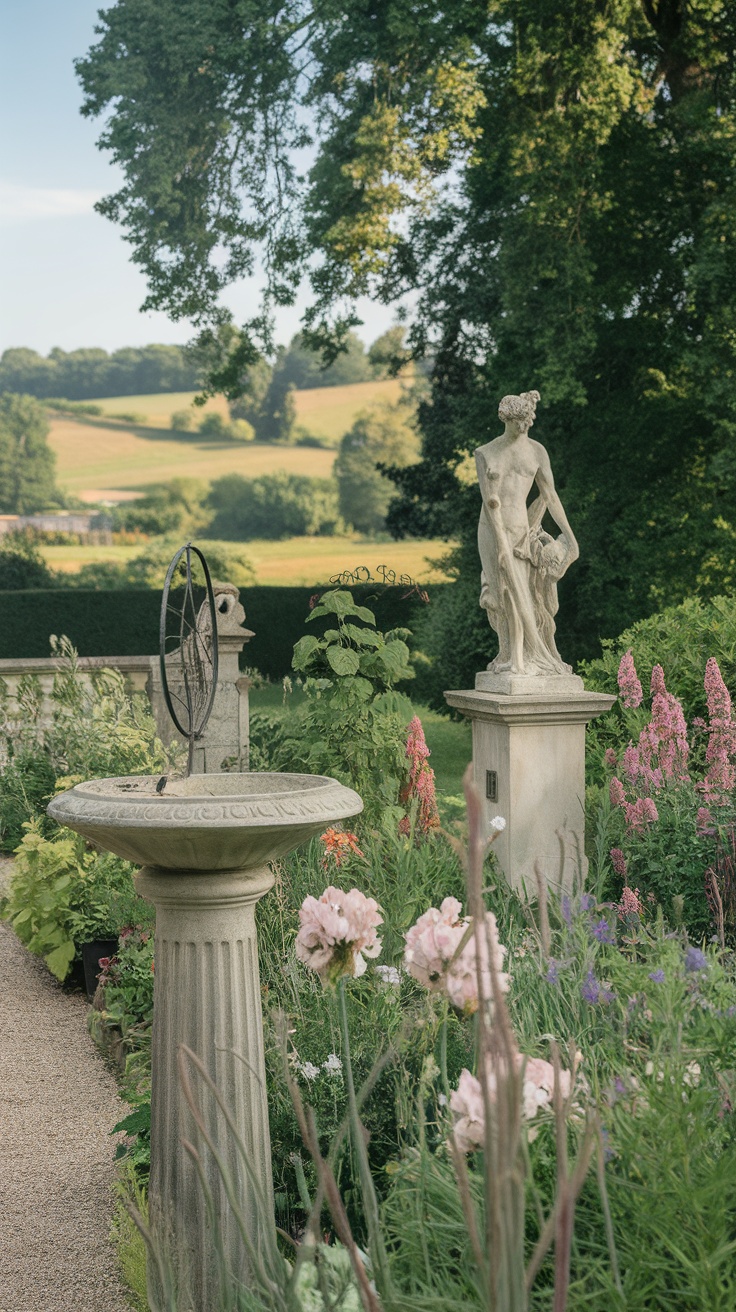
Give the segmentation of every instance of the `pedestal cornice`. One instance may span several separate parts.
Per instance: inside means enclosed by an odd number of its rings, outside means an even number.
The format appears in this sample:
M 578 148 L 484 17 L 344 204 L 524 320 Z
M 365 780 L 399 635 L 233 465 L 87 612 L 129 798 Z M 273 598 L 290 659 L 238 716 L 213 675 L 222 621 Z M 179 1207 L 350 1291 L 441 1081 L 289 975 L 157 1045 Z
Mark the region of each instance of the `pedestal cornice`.
M 562 695 L 520 694 L 510 695 L 486 692 L 478 690 L 451 690 L 444 693 L 445 699 L 449 705 L 471 719 L 511 725 L 565 723 L 584 724 L 610 710 L 617 699 L 613 695 L 583 691 Z

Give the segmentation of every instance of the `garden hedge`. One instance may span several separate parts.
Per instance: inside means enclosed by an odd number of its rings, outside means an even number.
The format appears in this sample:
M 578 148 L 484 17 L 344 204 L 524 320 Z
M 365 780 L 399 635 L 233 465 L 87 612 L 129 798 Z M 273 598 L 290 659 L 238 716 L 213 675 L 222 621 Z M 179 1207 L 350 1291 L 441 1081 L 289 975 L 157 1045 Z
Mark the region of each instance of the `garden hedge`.
M 157 653 L 161 592 L 147 589 L 92 590 L 38 589 L 0 592 L 0 660 L 49 656 L 49 635 L 67 635 L 82 656 L 150 655 Z M 269 677 L 279 679 L 290 671 L 293 645 L 304 632 L 310 598 L 326 590 L 322 587 L 255 586 L 240 588 L 240 597 L 246 611 L 246 625 L 255 631 L 255 636 L 243 651 L 241 664 L 254 667 Z M 412 620 L 426 604 L 402 587 L 386 587 L 379 585 L 360 585 L 351 589 L 356 599 L 374 610 L 379 628 L 385 630 L 398 626 L 412 627 Z M 443 584 L 429 590 L 431 598 Z

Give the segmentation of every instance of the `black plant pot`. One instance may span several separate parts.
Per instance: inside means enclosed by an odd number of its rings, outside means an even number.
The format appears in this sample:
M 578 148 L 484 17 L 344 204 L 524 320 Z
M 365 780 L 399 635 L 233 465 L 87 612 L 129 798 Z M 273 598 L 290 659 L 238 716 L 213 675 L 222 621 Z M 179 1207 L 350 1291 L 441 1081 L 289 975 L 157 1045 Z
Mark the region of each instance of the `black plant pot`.
M 119 944 L 118 938 L 96 940 L 83 944 L 81 948 L 86 990 L 89 999 L 92 999 L 96 990 L 100 969 L 99 962 L 100 958 L 111 957 L 117 953 Z

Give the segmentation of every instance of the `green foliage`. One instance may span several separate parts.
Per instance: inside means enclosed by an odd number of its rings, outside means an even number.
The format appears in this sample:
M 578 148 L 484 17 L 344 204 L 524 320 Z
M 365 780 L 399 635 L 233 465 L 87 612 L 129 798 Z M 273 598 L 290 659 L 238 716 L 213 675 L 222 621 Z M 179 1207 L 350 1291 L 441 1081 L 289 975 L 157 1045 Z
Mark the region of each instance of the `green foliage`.
M 222 415 L 216 412 L 211 412 L 204 415 L 199 425 L 199 431 L 203 436 L 212 437 L 227 437 L 229 434 L 229 427 L 227 422 Z
M 296 770 L 333 776 L 357 790 L 365 802 L 364 823 L 392 825 L 404 814 L 398 804 L 399 789 L 406 770 L 406 728 L 414 712 L 408 699 L 395 691 L 396 685 L 412 677 L 406 629 L 396 629 L 384 635 L 376 630 L 374 613 L 366 607 L 356 604 L 349 591 L 337 590 L 325 592 L 308 617 L 308 623 L 324 620 L 328 625 L 321 636 L 311 633 L 304 635 L 294 646 L 293 669 L 304 678 L 305 704 L 287 720 L 275 721 L 273 717 L 252 724 L 251 736 L 263 768 Z
M 411 309 L 410 351 L 433 358 L 431 403 L 422 405 L 423 461 L 396 476 L 403 496 L 389 520 L 396 534 L 438 532 L 472 542 L 480 498 L 455 475 L 471 450 L 494 435 L 499 397 L 534 385 L 542 394 L 537 433 L 547 448 L 582 551 L 567 588 L 569 658 L 591 656 L 599 640 L 665 604 L 727 588 L 736 574 L 733 481 L 736 249 L 734 178 L 736 32 L 730 8 L 715 0 L 694 3 L 577 5 L 571 15 L 549 0 L 498 0 L 489 23 L 487 8 L 389 1 L 380 12 L 351 11 L 350 32 L 329 3 L 312 5 L 307 20 L 295 0 L 283 5 L 264 39 L 261 12 L 195 1 L 164 16 L 151 1 L 119 0 L 102 20 L 95 44 L 78 66 L 88 115 L 105 118 L 101 145 L 112 150 L 124 172 L 122 187 L 99 208 L 122 226 L 150 286 L 147 306 L 215 326 L 228 317 L 220 301 L 225 287 L 251 269 L 265 246 L 268 274 L 264 311 L 242 326 L 240 343 L 269 350 L 269 306 L 289 301 L 306 275 L 313 291 L 302 341 L 334 358 L 358 321 L 355 304 L 363 294 Z M 307 121 L 317 136 L 311 169 L 300 176 L 294 152 L 306 142 Z M 145 169 L 141 170 L 137 142 L 149 142 Z
M 175 411 L 171 414 L 170 421 L 170 428 L 175 431 L 187 432 L 192 429 L 194 422 L 194 415 L 190 408 Z
M 170 562 L 175 552 L 181 545 L 182 530 L 174 534 L 151 539 L 140 554 L 124 562 L 103 562 L 82 566 L 78 573 L 66 576 L 65 583 L 68 588 L 134 589 L 147 588 L 160 588 Z M 239 587 L 250 583 L 254 576 L 253 567 L 245 552 L 222 541 L 209 541 L 198 538 L 198 543 L 205 552 L 212 577 L 229 581 Z M 170 500 L 167 493 L 159 503 L 161 519 L 179 517 L 181 523 L 196 524 L 201 514 L 199 502 L 195 501 L 189 510 L 186 500 L 173 493 Z M 157 513 L 154 507 L 150 523 L 155 522 L 153 516 Z
M 277 472 L 250 480 L 238 474 L 225 475 L 211 484 L 207 505 L 213 516 L 207 530 L 214 538 L 239 541 L 255 539 L 275 539 L 306 535 L 330 535 L 342 530 L 336 487 L 332 480 Z
M 23 824 L 45 810 L 45 805 L 61 780 L 71 776 L 74 780 L 115 775 L 161 773 L 168 769 L 172 759 L 157 737 L 155 724 L 146 694 L 128 695 L 123 676 L 111 670 L 94 671 L 87 677 L 80 675 L 76 652 L 66 638 L 52 639 L 52 651 L 59 659 L 59 669 L 54 679 L 50 708 L 44 708 L 39 681 L 29 676 L 20 681 L 15 700 L 3 695 L 0 703 L 0 844 L 11 849 L 20 841 Z M 55 826 L 44 818 L 40 822 L 52 832 Z
M 16 852 L 4 915 L 29 951 L 42 957 L 51 972 L 61 981 L 65 979 L 83 944 L 97 939 L 115 937 L 122 928 L 141 914 L 143 903 L 135 894 L 132 885 L 133 866 L 119 858 L 90 851 L 81 837 L 66 830 L 59 831 L 52 839 L 44 838 L 37 823 L 31 822 Z
M 100 408 L 70 407 L 66 398 L 76 401 L 86 398 L 186 391 L 199 386 L 199 376 L 195 362 L 190 361 L 184 347 L 156 344 L 144 347 L 123 348 L 110 354 L 98 348 L 67 352 L 55 347 L 46 358 L 27 348 L 12 348 L 5 350 L 0 358 L 0 391 L 22 392 L 44 399 L 53 407 L 76 413 L 100 414 Z
M 419 443 L 413 423 L 413 415 L 403 404 L 391 405 L 378 405 L 358 416 L 352 427 L 342 438 L 334 469 L 338 487 L 340 511 L 344 519 L 360 532 L 375 533 L 385 529 L 387 511 L 396 491 L 395 487 L 378 466 L 404 467 L 419 457 Z
M 364 344 L 353 331 L 346 335 L 343 352 L 330 364 L 325 367 L 319 353 L 308 347 L 301 333 L 292 338 L 288 348 L 277 362 L 274 372 L 282 375 L 287 383 L 299 390 L 329 386 L 341 386 L 370 380 L 374 375 L 370 359 L 366 354 Z
M 406 339 L 406 330 L 402 325 L 397 324 L 378 337 L 371 345 L 368 352 L 368 360 L 376 377 L 392 377 L 411 359 L 411 353 L 407 346 Z
M 48 424 L 43 406 L 31 396 L 3 392 L 0 396 L 0 513 L 28 514 L 45 508 L 51 503 L 59 501 L 54 481 L 55 456 L 48 444 Z
M 103 407 L 97 404 L 77 401 L 72 401 L 62 398 L 44 397 L 44 404 L 47 410 L 51 410 L 78 415 L 93 416 L 102 416 L 104 412 Z M 0 362 L 0 373 L 2 370 L 2 362 Z
M 704 687 L 704 672 L 708 657 L 716 657 L 727 688 L 736 688 L 736 596 L 717 596 L 708 601 L 693 596 L 677 606 L 668 607 L 626 629 L 618 638 L 605 640 L 602 645 L 603 653 L 600 658 L 581 663 L 580 670 L 587 688 L 618 695 L 617 674 L 621 658 L 630 648 L 646 693 L 646 680 L 654 664 L 660 664 L 664 671 L 667 688 L 681 701 L 687 719 L 707 716 L 707 705 Z M 609 726 L 612 716 L 605 716 L 605 724 Z
M 4 590 L 21 590 L 47 588 L 53 585 L 54 575 L 47 565 L 33 537 L 26 533 L 20 532 L 6 535 L 0 538 L 0 581 Z
M 194 534 L 205 526 L 207 518 L 203 508 L 207 493 L 207 485 L 199 480 L 191 478 L 174 478 L 169 483 L 150 486 L 145 495 L 132 502 L 122 504 L 114 509 L 112 517 L 114 528 L 153 535 L 176 534 L 183 537 Z

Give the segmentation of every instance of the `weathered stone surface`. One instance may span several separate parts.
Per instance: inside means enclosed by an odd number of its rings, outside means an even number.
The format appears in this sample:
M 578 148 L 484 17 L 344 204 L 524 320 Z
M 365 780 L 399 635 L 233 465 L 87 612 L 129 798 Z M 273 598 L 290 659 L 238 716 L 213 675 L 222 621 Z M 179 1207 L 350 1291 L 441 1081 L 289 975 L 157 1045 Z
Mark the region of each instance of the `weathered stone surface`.
M 478 528 L 478 545 L 482 568 L 480 601 L 498 638 L 499 652 L 487 669 L 496 675 L 571 675 L 571 667 L 562 660 L 555 644 L 555 617 L 558 608 L 557 583 L 580 552 L 555 487 L 549 457 L 544 447 L 529 437 L 540 395 L 534 391 L 502 398 L 498 416 L 505 425 L 503 434 L 476 450 L 475 460 L 483 503 Z M 542 521 L 547 512 L 561 531 L 556 539 L 542 528 Z M 540 495 L 527 507 L 527 498 L 535 482 Z
M 538 695 L 514 696 L 478 691 L 447 691 L 446 701 L 472 721 L 474 779 L 483 801 L 487 825 L 498 814 L 506 820 L 506 827 L 495 841 L 493 849 L 511 886 L 521 894 L 536 895 L 535 861 L 539 866 L 550 890 L 569 890 L 576 879 L 584 879 L 588 866 L 584 854 L 585 724 L 612 707 L 615 697 L 583 691 L 562 696 Z
M 153 1050 L 151 1215 L 174 1263 L 191 1312 L 210 1312 L 220 1304 L 215 1238 L 191 1156 L 182 1142 L 183 1137 L 197 1149 L 218 1220 L 225 1264 L 238 1278 L 247 1278 L 246 1246 L 224 1193 L 221 1178 L 183 1099 L 177 1071 L 178 1050 L 183 1043 L 202 1059 L 232 1115 L 234 1130 L 245 1145 L 252 1174 L 246 1169 L 234 1135 L 210 1093 L 197 1084 L 198 1100 L 242 1203 L 246 1231 L 257 1244 L 257 1194 L 262 1196 L 262 1216 L 271 1217 L 273 1202 L 254 907 L 274 881 L 267 864 L 326 827 L 361 812 L 361 797 L 331 778 L 302 775 L 246 773 L 194 775 L 169 782 L 159 796 L 155 778 L 135 777 L 89 781 L 62 794 L 48 805 L 50 815 L 111 851 L 144 865 L 137 877 L 137 889 L 156 906 L 155 984 Z M 157 1272 L 149 1267 L 150 1295 L 158 1307 Z

